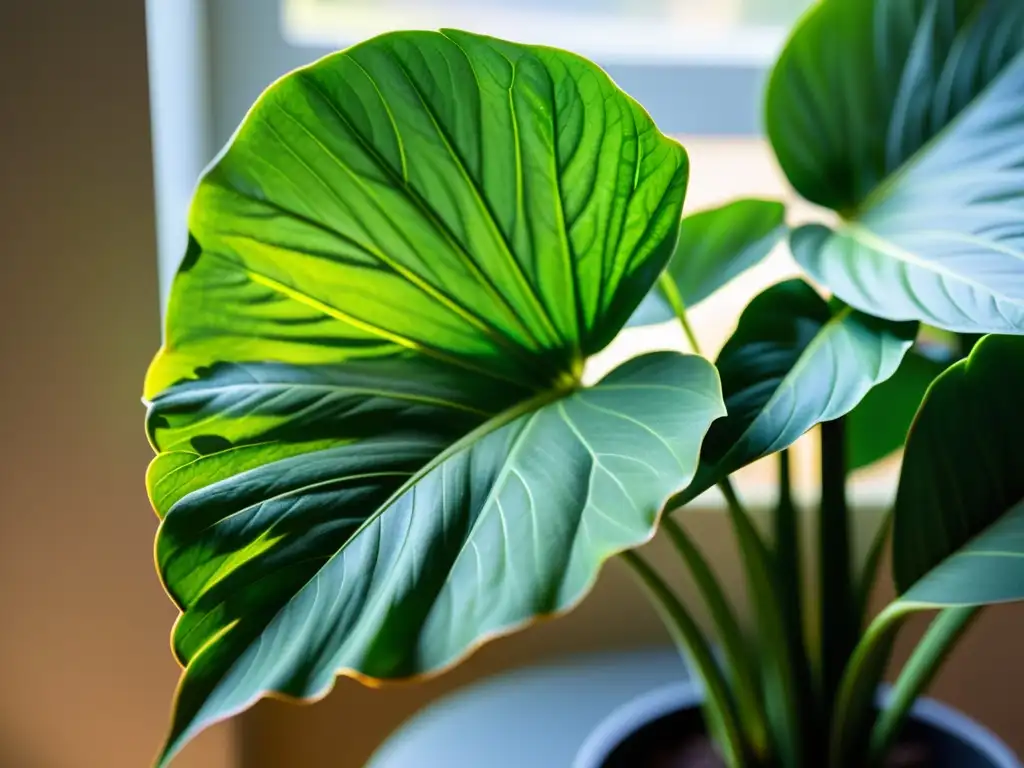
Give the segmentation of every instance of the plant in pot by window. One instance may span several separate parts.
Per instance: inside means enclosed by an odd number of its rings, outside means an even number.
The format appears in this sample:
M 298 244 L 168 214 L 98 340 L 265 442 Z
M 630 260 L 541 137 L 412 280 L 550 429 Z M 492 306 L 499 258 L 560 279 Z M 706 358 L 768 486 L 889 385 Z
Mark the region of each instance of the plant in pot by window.
M 1024 406 L 1024 11 L 1019 0 L 823 0 L 799 24 L 773 71 L 767 93 L 767 129 L 780 165 L 801 196 L 838 214 L 831 223 L 786 228 L 780 203 L 745 200 L 679 220 L 688 178 L 687 155 L 594 65 L 573 54 L 451 31 L 386 34 L 287 75 L 264 94 L 195 190 L 187 251 L 172 289 L 164 344 L 147 375 L 148 431 L 157 453 L 146 481 L 161 522 L 155 546 L 159 572 L 180 613 L 172 649 L 184 667 L 162 765 L 202 728 L 271 694 L 308 700 L 326 695 L 338 674 L 371 680 L 440 673 L 484 641 L 571 608 L 586 594 L 604 560 L 618 554 L 633 568 L 703 685 L 703 719 L 724 766 L 852 766 L 888 764 L 913 702 L 981 605 L 1024 598 Z M 692 341 L 686 310 L 764 256 L 783 237 L 815 285 L 795 279 L 770 287 L 750 303 L 714 364 L 699 355 L 663 351 L 631 359 L 591 386 L 580 382 L 584 363 L 630 322 L 677 318 Z M 897 600 L 875 617 L 866 617 L 866 599 L 889 528 L 886 524 L 866 563 L 852 562 L 846 474 L 900 447 L 907 440 L 891 529 Z M 756 609 L 753 634 L 747 634 L 696 544 L 675 521 L 698 494 L 717 485 L 724 494 Z M 802 601 L 797 511 L 789 493 L 787 446 L 820 423 L 821 454 L 817 610 Z M 720 654 L 663 577 L 635 552 L 661 526 L 692 574 L 711 617 Z M 767 535 L 755 526 L 729 481 L 731 472 L 777 452 L 781 493 Z M 879 711 L 874 696 L 902 620 L 922 610 L 936 617 Z M 955 765 L 1011 765 L 980 747 Z M 951 765 L 933 748 L 921 765 Z M 944 359 L 925 340 L 948 341 Z

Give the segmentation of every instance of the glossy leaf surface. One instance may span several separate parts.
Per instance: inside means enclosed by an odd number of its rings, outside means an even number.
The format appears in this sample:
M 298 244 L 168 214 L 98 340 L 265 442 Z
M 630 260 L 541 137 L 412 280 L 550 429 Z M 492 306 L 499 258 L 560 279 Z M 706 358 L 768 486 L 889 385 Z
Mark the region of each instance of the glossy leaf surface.
M 677 499 L 683 504 L 734 471 L 762 457 L 784 449 L 818 423 L 838 418 L 849 412 L 871 388 L 892 375 L 912 343 L 917 328 L 915 323 L 893 323 L 872 318 L 847 307 L 832 308 L 806 282 L 792 279 L 769 288 L 753 300 L 741 316 L 736 330 L 717 358 L 728 415 L 712 427 L 702 449 L 700 470 L 692 485 Z
M 947 329 L 969 332 L 1024 333 L 1024 227 L 1024 100 L 1024 5 L 1014 0 L 825 0 L 809 13 L 788 44 L 773 73 L 768 93 L 768 131 L 778 159 L 794 187 L 807 199 L 838 211 L 845 220 L 833 231 L 821 226 L 806 227 L 793 235 L 793 254 L 806 271 L 848 304 L 874 315 L 895 320 L 918 320 Z
M 969 356 L 939 377 L 930 389 L 908 439 L 894 516 L 893 561 L 895 578 L 904 601 L 940 605 L 968 605 L 1024 599 L 1024 453 L 1020 449 L 1020 436 L 1024 427 L 1024 407 L 1020 397 L 1024 379 L 1024 339 L 1016 337 L 986 337 Z
M 165 514 L 156 554 L 168 588 L 183 613 L 174 631 L 174 649 L 187 668 L 178 697 L 172 748 L 208 723 L 248 707 L 269 690 L 303 698 L 323 696 L 339 672 L 379 678 L 403 677 L 443 669 L 484 639 L 519 627 L 537 615 L 564 611 L 582 597 L 605 558 L 649 539 L 666 497 L 692 477 L 702 439 L 711 421 L 724 413 L 714 367 L 699 357 L 659 353 L 628 362 L 595 387 L 492 421 L 434 459 L 443 440 L 413 428 L 420 413 L 399 417 L 395 430 L 357 440 L 326 441 L 296 456 L 291 442 L 255 443 L 256 460 L 247 462 L 246 448 L 212 454 L 190 465 L 206 484 L 177 500 Z M 287 399 L 232 392 L 239 409 L 257 401 L 263 410 L 237 417 L 261 421 L 272 407 L 294 412 Z M 173 390 L 153 408 L 158 420 L 165 406 L 181 412 L 185 400 L 198 417 L 212 396 L 195 390 L 180 398 Z M 365 414 L 344 407 L 332 426 L 342 436 Z
M 778 202 L 755 199 L 745 199 L 689 215 L 682 220 L 679 240 L 667 270 L 685 307 L 691 308 L 739 275 L 763 260 L 786 234 L 784 206 Z M 631 326 L 647 325 L 672 320 L 675 314 L 661 287 L 656 284 L 629 321 Z
M 268 89 L 197 189 L 190 216 L 190 246 L 171 293 L 165 343 L 146 377 L 150 437 L 158 453 L 146 480 L 161 522 L 155 551 L 165 585 L 182 612 L 173 635 L 174 652 L 185 665 L 165 760 L 205 725 L 244 709 L 269 691 L 302 698 L 324 695 L 336 675 L 404 677 L 439 670 L 488 638 L 526 624 L 533 616 L 565 610 L 581 597 L 606 557 L 649 539 L 664 500 L 691 478 L 703 434 L 723 409 L 717 374 L 703 359 L 665 353 L 631 361 L 590 390 L 578 388 L 583 360 L 613 338 L 663 269 L 675 243 L 688 168 L 684 149 L 658 132 L 648 116 L 595 66 L 569 53 L 449 31 L 386 34 L 291 74 Z

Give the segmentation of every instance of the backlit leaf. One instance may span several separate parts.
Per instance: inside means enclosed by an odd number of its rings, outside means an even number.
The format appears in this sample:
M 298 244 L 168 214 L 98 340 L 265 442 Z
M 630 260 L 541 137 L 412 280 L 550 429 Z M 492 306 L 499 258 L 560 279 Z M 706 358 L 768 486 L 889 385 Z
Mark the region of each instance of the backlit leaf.
M 771 78 L 767 101 L 769 137 L 789 181 L 805 198 L 839 212 L 843 219 L 834 231 L 817 225 L 798 230 L 793 236 L 793 254 L 808 274 L 856 309 L 894 320 L 918 320 L 938 327 L 965 332 L 1024 333 L 1024 99 L 1024 3 L 1014 0 L 823 0 L 805 17 L 783 52 Z

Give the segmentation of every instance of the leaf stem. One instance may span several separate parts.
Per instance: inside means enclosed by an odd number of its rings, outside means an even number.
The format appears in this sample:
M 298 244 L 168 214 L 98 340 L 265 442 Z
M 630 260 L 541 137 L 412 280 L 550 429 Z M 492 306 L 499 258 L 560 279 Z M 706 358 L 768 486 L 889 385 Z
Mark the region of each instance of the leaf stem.
M 853 597 L 848 505 L 846 495 L 845 433 L 843 419 L 821 423 L 820 432 L 821 456 L 821 499 L 818 524 L 819 547 L 821 669 L 821 696 L 824 725 L 827 730 L 840 679 L 858 639 L 859 608 Z
M 798 709 L 801 723 L 813 723 L 819 712 L 815 705 L 811 666 L 804 634 L 804 608 L 802 596 L 803 583 L 801 561 L 802 555 L 798 510 L 793 500 L 791 474 L 791 455 L 788 448 L 778 454 L 779 495 L 774 511 L 774 565 L 782 609 L 782 622 L 793 661 Z M 808 755 L 819 755 L 824 750 L 819 730 L 809 726 L 804 728 L 805 747 Z
M 741 516 L 748 517 L 748 514 L 736 493 L 730 477 L 724 477 L 717 485 L 725 500 L 728 508 L 732 514 Z M 760 533 L 756 536 L 760 541 Z
M 619 556 L 634 572 L 681 653 L 688 658 L 695 672 L 703 684 L 705 692 L 705 706 L 709 709 L 719 737 L 719 745 L 729 768 L 743 768 L 745 752 L 744 744 L 733 702 L 722 672 L 715 660 L 710 646 L 697 624 L 685 607 L 653 568 L 635 552 L 625 551 Z
M 794 768 L 803 764 L 798 698 L 795 689 L 793 649 L 789 646 L 783 619 L 783 607 L 770 553 L 739 499 L 729 477 L 719 482 L 718 486 L 726 500 L 732 524 L 740 549 L 748 583 L 748 589 L 756 610 L 768 722 L 781 763 Z
M 791 642 L 794 646 L 803 644 L 802 617 L 802 603 L 801 552 L 797 510 L 792 497 L 790 449 L 785 449 L 779 453 L 779 495 L 773 520 L 776 564 Z
M 684 333 L 693 352 L 699 355 L 702 354 L 698 340 L 688 320 L 686 307 L 678 290 L 669 273 L 665 271 L 659 277 L 658 284 L 664 294 L 666 299 L 679 321 Z
M 782 607 L 769 552 L 738 497 L 728 475 L 717 484 L 727 504 L 733 529 L 740 547 L 751 600 L 755 604 L 761 644 L 766 651 L 763 657 L 763 675 L 767 724 L 772 734 L 773 745 L 785 765 L 796 768 L 802 764 L 797 700 L 793 688 L 794 684 L 792 650 L 788 645 L 782 619 Z M 689 322 L 685 305 L 676 286 L 667 273 L 662 273 L 658 283 L 675 314 L 694 353 L 702 355 L 699 343 Z
M 864 626 L 868 612 L 871 595 L 878 577 L 879 568 L 892 527 L 892 514 L 890 509 L 886 514 L 875 534 L 860 577 L 856 595 L 858 615 L 857 624 L 859 629 Z
M 760 699 L 760 685 L 750 652 L 740 625 L 720 585 L 708 563 L 696 545 L 677 522 L 665 515 L 662 525 L 675 549 L 687 566 L 714 622 L 725 657 L 727 669 L 732 675 L 732 687 L 740 720 L 743 724 L 755 755 L 764 757 L 768 746 L 767 726 Z
M 865 748 L 865 741 L 873 710 L 874 692 L 883 676 L 890 657 L 895 636 L 907 615 L 921 606 L 897 600 L 888 606 L 871 622 L 855 649 L 839 684 L 830 732 L 830 768 L 837 768 L 858 765 Z
M 929 685 L 946 657 L 980 611 L 978 606 L 957 606 L 942 610 L 933 621 L 905 665 L 892 690 L 891 698 L 874 726 L 871 736 L 868 757 L 868 765 L 881 765 L 888 751 L 899 734 L 908 713 L 915 700 Z

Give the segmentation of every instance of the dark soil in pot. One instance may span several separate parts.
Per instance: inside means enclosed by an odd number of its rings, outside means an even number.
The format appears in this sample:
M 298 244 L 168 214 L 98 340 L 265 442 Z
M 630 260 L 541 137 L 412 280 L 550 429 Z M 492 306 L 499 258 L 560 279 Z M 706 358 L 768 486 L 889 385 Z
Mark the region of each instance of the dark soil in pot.
M 706 733 L 704 722 L 698 709 L 685 709 L 671 713 L 646 724 L 620 743 L 606 760 L 601 768 L 725 768 L 725 763 L 718 755 Z
M 603 764 L 602 768 L 726 768 L 725 763 L 717 753 L 713 744 L 706 734 L 704 722 L 698 709 L 686 709 L 669 714 L 653 721 L 636 731 L 616 748 Z M 886 768 L 936 768 L 941 765 L 936 761 L 925 729 L 917 723 L 910 722 L 907 738 L 895 748 L 886 763 Z

